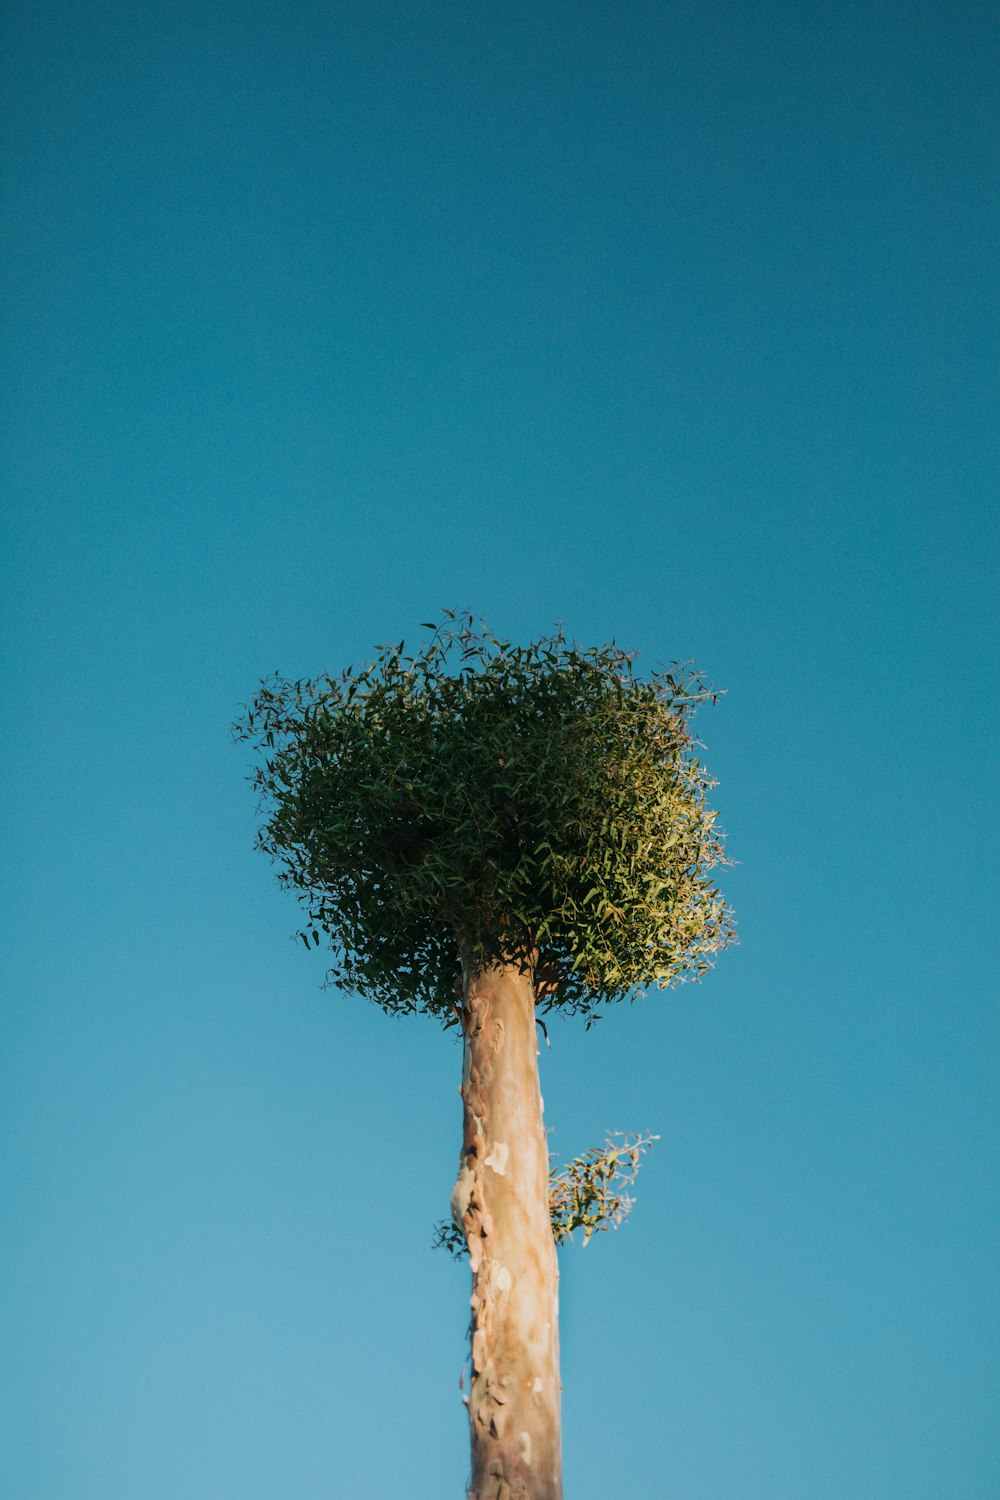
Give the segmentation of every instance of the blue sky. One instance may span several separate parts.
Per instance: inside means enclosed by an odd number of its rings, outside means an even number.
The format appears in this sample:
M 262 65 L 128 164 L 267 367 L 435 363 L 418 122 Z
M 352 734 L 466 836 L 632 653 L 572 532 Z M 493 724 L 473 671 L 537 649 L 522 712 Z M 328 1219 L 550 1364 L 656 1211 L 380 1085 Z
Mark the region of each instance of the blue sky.
M 506 3 L 14 3 L 3 44 L 5 380 L 2 407 L 5 786 L 0 1273 L 0 1492 L 14 1500 L 370 1500 L 461 1496 L 468 1448 L 460 1397 L 468 1274 L 429 1248 L 451 1188 L 459 1148 L 458 1051 L 430 1022 L 389 1020 L 360 1000 L 321 991 L 322 960 L 289 942 L 298 914 L 252 846 L 254 805 L 228 725 L 264 673 L 336 670 L 444 608 L 470 606 L 514 639 L 551 629 L 695 663 L 727 694 L 699 723 L 735 868 L 726 880 L 742 937 L 705 982 L 608 1014 L 594 1030 L 557 1021 L 541 1063 L 552 1149 L 568 1157 L 618 1128 L 659 1132 L 625 1229 L 561 1253 L 566 1484 L 570 1500 L 987 1500 L 998 1492 L 996 658 L 998 16 L 983 4 Z

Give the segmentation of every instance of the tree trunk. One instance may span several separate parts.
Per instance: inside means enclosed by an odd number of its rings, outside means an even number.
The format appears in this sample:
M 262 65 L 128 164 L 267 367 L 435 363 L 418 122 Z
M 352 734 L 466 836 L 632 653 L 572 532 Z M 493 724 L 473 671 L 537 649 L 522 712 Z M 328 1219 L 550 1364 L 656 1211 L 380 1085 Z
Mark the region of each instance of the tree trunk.
M 558 1367 L 558 1270 L 548 1202 L 548 1156 L 539 1085 L 532 977 L 513 967 L 475 968 L 463 957 L 464 1129 L 460 1171 L 452 1199 L 452 1215 L 466 1236 L 472 1269 L 471 1382 L 468 1402 L 471 1433 L 471 1477 L 467 1500 L 562 1500 L 559 1372 Z

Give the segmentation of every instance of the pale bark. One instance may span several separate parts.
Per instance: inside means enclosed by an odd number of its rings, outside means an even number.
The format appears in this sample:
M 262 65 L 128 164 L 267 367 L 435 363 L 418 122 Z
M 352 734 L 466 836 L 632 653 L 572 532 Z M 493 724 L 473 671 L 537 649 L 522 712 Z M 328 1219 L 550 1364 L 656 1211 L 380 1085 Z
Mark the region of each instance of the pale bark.
M 472 1458 L 468 1500 L 562 1500 L 558 1326 L 558 1269 L 548 1203 L 548 1156 L 539 1085 L 532 977 L 512 966 L 477 969 L 465 959 L 462 1018 L 465 1045 L 463 1075 L 464 1134 L 460 1171 L 452 1200 L 453 1217 L 466 1236 L 472 1272 L 471 1381 L 468 1399 Z

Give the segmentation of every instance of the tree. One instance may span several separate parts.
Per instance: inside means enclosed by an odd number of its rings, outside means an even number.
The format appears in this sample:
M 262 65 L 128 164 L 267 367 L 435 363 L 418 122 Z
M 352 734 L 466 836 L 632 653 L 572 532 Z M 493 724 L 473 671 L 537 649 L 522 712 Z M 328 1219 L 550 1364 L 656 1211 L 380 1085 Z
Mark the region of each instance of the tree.
M 586 1231 L 626 1207 L 612 1180 L 622 1162 L 636 1164 L 642 1140 L 582 1157 L 551 1186 L 538 1077 L 536 1020 L 554 1008 L 594 1021 L 600 1008 L 643 989 L 700 977 L 731 934 L 730 917 L 711 875 L 724 853 L 706 797 L 713 784 L 696 758 L 689 720 L 696 705 L 716 697 L 696 675 L 673 669 L 638 676 L 633 655 L 612 644 L 583 649 L 559 634 L 522 647 L 500 639 L 470 616 L 448 612 L 418 651 L 385 645 L 368 667 L 314 680 L 265 680 L 236 730 L 262 752 L 255 778 L 264 816 L 257 840 L 308 911 L 302 941 L 332 950 L 331 983 L 366 996 L 390 1012 L 423 1012 L 463 1033 L 463 1141 L 449 1237 L 467 1249 L 471 1268 L 470 1500 L 561 1500 L 556 1236 L 581 1223 Z

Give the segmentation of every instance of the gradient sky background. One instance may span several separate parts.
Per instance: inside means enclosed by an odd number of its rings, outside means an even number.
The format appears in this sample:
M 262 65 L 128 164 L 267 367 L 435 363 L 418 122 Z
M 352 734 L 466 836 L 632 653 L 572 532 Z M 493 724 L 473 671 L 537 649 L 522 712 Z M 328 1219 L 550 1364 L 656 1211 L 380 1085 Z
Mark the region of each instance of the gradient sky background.
M 995 551 L 1000 17 L 988 3 L 363 0 L 11 2 L 3 39 L 5 392 L 3 396 L 5 792 L 0 1277 L 0 1493 L 8 1500 L 458 1500 L 468 1463 L 460 1394 L 468 1273 L 429 1248 L 458 1163 L 460 1053 L 450 1036 L 320 989 L 323 960 L 289 941 L 298 913 L 252 845 L 255 806 L 228 725 L 264 673 L 337 669 L 448 607 L 469 605 L 514 639 L 564 626 L 583 643 L 616 637 L 650 662 L 692 658 L 728 695 L 699 720 L 736 869 L 725 879 L 742 937 L 706 982 L 610 1014 L 593 1030 L 556 1022 L 541 1064 L 553 1150 L 567 1157 L 624 1127 L 660 1132 L 626 1229 L 561 1254 L 566 1483 L 568 1500 L 990 1500 L 1000 1492 L 998 1330 Z

